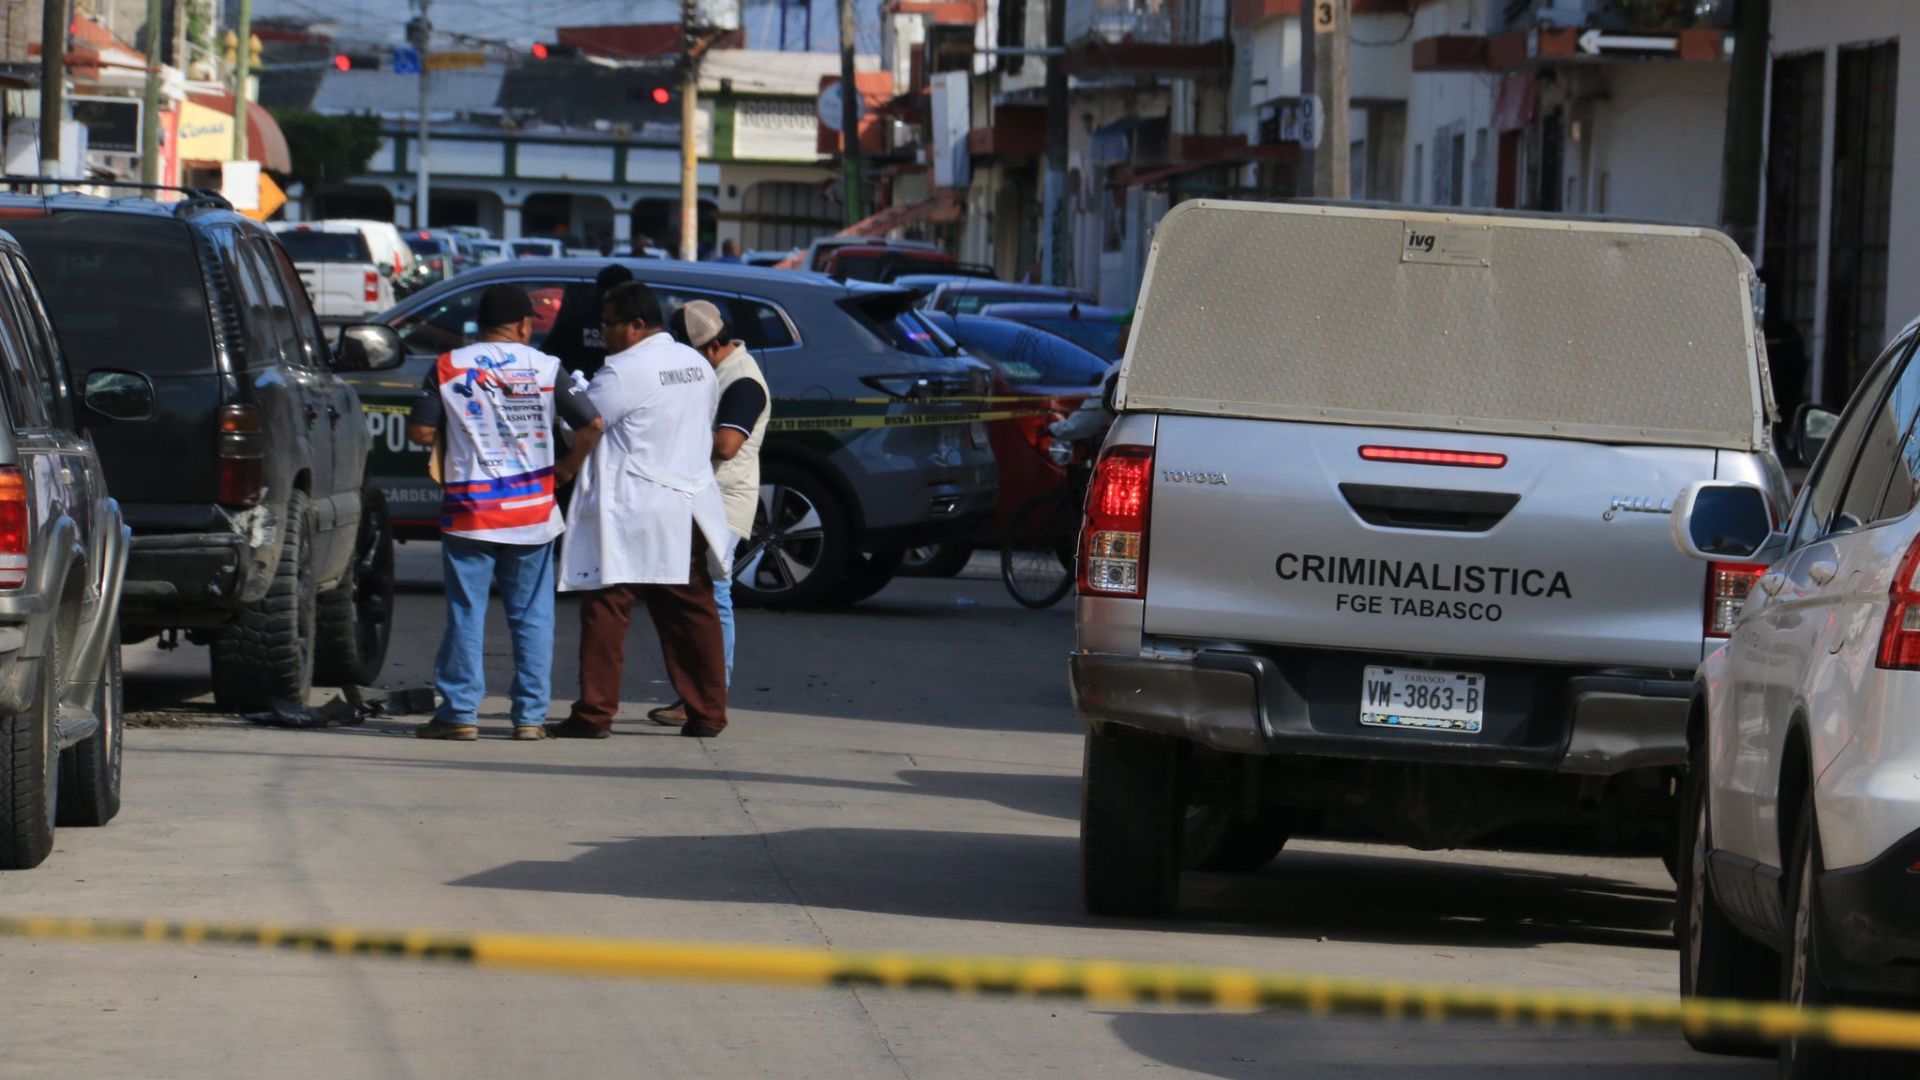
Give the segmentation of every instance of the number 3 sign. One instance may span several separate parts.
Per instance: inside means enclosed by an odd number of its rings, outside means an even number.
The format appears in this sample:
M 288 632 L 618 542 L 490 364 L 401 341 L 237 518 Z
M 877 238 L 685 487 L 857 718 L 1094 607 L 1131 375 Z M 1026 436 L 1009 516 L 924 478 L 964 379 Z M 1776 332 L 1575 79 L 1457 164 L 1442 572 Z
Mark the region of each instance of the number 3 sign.
M 1331 32 L 1336 28 L 1338 20 L 1338 5 L 1332 0 L 1313 0 L 1313 28 L 1315 33 L 1326 33 Z

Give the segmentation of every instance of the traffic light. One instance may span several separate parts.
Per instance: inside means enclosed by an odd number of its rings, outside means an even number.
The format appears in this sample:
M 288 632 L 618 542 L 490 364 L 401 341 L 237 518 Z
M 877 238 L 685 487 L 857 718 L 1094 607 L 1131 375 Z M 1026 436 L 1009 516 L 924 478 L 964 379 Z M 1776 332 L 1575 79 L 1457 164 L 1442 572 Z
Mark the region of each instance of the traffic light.
M 651 91 L 651 99 L 657 105 L 664 106 L 669 104 L 671 100 L 671 91 L 664 87 L 654 87 Z
M 343 72 L 350 71 L 353 66 L 351 58 L 345 54 L 335 54 L 332 59 L 332 63 L 335 68 Z
M 531 54 L 535 60 L 543 60 L 576 57 L 580 55 L 580 49 L 573 45 L 550 42 L 535 42 L 531 49 Z
M 372 71 L 380 69 L 382 61 L 379 54 L 349 54 L 343 53 L 333 55 L 331 62 L 333 67 L 342 72 L 348 72 L 354 70 L 363 70 Z
M 232 29 L 227 29 L 224 33 L 222 39 L 222 60 L 229 67 L 236 65 L 238 60 L 238 38 L 236 32 Z
M 545 60 L 549 58 L 550 52 L 549 46 L 545 43 L 537 42 L 532 45 L 532 54 L 535 59 L 541 60 Z

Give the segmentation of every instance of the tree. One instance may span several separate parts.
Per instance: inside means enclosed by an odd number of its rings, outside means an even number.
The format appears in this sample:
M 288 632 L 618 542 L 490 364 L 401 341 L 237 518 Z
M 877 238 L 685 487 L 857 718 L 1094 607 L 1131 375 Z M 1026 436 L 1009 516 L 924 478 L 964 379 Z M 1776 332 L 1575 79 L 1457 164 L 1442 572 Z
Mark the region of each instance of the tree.
M 304 185 L 308 196 L 309 216 L 320 217 L 318 209 L 326 189 L 363 175 L 382 138 L 382 124 L 378 117 L 370 113 L 341 116 L 329 116 L 305 110 L 274 110 L 274 116 L 286 139 L 291 163 L 291 179 Z

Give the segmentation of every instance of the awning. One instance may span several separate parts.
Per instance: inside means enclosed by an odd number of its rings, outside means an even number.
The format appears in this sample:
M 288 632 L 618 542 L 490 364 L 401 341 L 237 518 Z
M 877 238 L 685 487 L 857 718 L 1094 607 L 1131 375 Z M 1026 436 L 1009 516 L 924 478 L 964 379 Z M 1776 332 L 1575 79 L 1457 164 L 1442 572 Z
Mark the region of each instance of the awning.
M 936 224 L 947 224 L 960 220 L 964 215 L 964 203 L 961 191 L 943 186 L 926 198 L 912 203 L 896 205 L 877 212 L 834 235 L 852 237 L 882 237 L 895 230 L 920 221 Z M 800 251 L 792 254 L 775 265 L 776 269 L 801 269 L 806 252 Z
M 264 168 L 284 175 L 291 172 L 290 153 L 283 133 L 269 111 L 256 103 L 248 102 L 247 117 L 247 147 L 249 159 L 260 162 Z M 233 116 L 233 95 L 192 94 L 187 98 L 193 103 L 228 116 Z
M 1493 114 L 1493 125 L 1497 131 L 1512 131 L 1527 127 L 1533 120 L 1536 107 L 1537 91 L 1537 75 L 1532 70 L 1507 74 L 1498 87 Z
M 1238 166 L 1261 160 L 1297 160 L 1300 155 L 1299 146 L 1284 144 L 1263 144 L 1164 167 L 1115 179 L 1109 186 L 1115 188 L 1150 185 L 1179 176 L 1221 167 Z

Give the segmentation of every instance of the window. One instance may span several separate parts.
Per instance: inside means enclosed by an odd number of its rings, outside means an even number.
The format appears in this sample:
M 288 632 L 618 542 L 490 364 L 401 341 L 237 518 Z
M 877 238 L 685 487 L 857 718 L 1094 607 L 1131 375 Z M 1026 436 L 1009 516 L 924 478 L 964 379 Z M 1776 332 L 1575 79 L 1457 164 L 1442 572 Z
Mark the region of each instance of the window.
M 1765 239 L 1762 261 L 1768 286 L 1766 300 L 1770 324 L 1777 317 L 1782 325 L 1791 327 L 1804 347 L 1812 347 L 1817 299 L 1822 132 L 1824 119 L 1824 53 L 1812 53 L 1773 61 L 1766 170 Z
M 283 363 L 303 367 L 310 366 L 295 319 L 293 306 L 265 240 L 257 235 L 244 238 L 241 248 L 247 271 L 255 281 L 259 294 L 264 300 L 264 315 L 274 342 L 274 353 Z
M 1449 189 L 1448 204 L 1457 206 L 1465 204 L 1466 199 L 1465 185 L 1466 169 L 1466 138 L 1463 130 L 1457 126 L 1450 138 L 1449 177 Z
M 1408 197 L 1409 202 L 1416 205 L 1425 201 L 1424 176 L 1425 144 L 1415 144 L 1413 156 L 1413 165 L 1410 177 L 1412 188 Z
M 66 381 L 58 345 L 46 322 L 44 313 L 32 299 L 33 279 L 25 264 L 16 257 L 8 256 L 0 260 L 0 271 L 16 323 L 20 330 L 30 363 L 29 374 L 37 386 L 44 410 L 54 422 L 70 427 L 72 418 L 65 404 Z
M 1492 159 L 1490 153 L 1490 135 L 1488 127 L 1479 127 L 1475 133 L 1472 166 L 1472 177 L 1471 206 L 1486 207 L 1493 205 Z
M 447 295 L 402 317 L 392 324 L 399 334 L 409 354 L 434 356 L 478 341 L 482 330 L 478 323 L 478 305 L 485 285 Z M 591 294 L 592 283 L 518 282 L 527 291 L 534 308 L 534 326 L 530 344 L 540 347 L 554 327 L 571 289 Z
M 748 250 L 785 251 L 804 246 L 817 236 L 835 231 L 843 223 L 819 184 L 765 181 L 754 185 L 743 194 L 741 211 L 743 243 Z M 816 122 L 809 107 L 800 107 L 805 122 L 806 140 L 811 143 Z
M 1882 423 L 1889 385 L 1900 368 L 1911 343 L 1902 341 L 1899 350 L 1889 350 L 1873 370 L 1868 381 L 1847 409 L 1829 439 L 1802 497 L 1800 515 L 1793 529 L 1795 546 L 1818 539 L 1833 530 L 1847 528 L 1861 523 L 1839 524 L 1836 515 L 1869 429 Z M 1880 465 L 1891 466 L 1888 458 L 1879 456 Z M 1884 469 L 1879 474 L 1883 479 L 1888 474 Z
M 318 369 L 328 366 L 330 351 L 297 270 L 286 252 L 278 244 L 268 243 L 266 247 L 272 268 L 277 273 L 282 291 L 286 297 L 296 335 L 308 366 Z
M 735 332 L 751 351 L 757 351 L 789 347 L 796 344 L 791 328 L 778 309 L 765 302 L 748 298 L 736 298 L 731 302 Z
M 6 229 L 19 240 L 37 277 L 75 379 L 98 367 L 134 368 L 151 375 L 212 373 L 215 363 L 204 282 L 189 227 L 172 219 L 115 213 L 70 212 L 48 218 L 9 219 Z
M 1837 92 L 1841 105 L 1835 118 L 1827 325 L 1825 343 L 1826 400 L 1842 400 L 1885 342 L 1898 57 L 1898 42 L 1884 44 L 1840 49 Z
M 291 230 L 277 234 L 277 239 L 295 261 L 305 263 L 329 263 L 372 264 L 373 258 L 364 236 L 358 233 L 338 233 Z
M 13 295 L 16 289 L 5 287 L 9 295 L 0 304 L 0 368 L 0 379 L 5 383 L 7 411 L 14 425 L 19 428 L 45 428 L 51 424 L 40 380 L 35 373 L 31 347 L 20 318 L 20 311 Z

